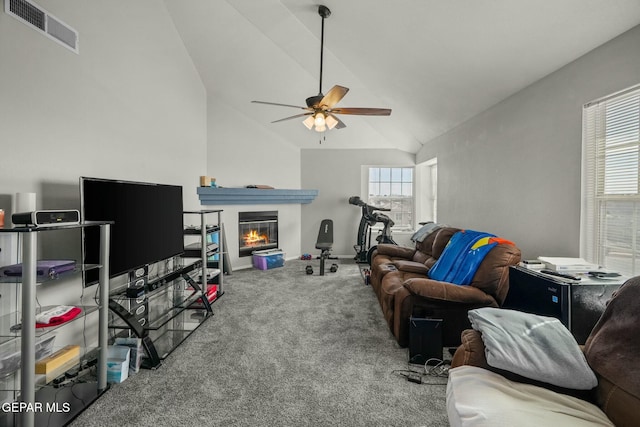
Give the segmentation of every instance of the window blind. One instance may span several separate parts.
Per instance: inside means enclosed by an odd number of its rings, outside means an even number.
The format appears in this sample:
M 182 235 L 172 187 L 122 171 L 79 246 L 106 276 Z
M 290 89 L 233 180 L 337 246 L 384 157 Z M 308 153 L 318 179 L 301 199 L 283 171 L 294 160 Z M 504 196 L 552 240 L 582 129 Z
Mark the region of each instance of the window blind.
M 620 272 L 626 275 L 635 275 L 640 273 L 640 95 L 640 88 L 636 87 L 626 91 L 591 103 L 585 106 L 583 112 L 583 181 L 581 239 L 581 256 L 590 261 Z

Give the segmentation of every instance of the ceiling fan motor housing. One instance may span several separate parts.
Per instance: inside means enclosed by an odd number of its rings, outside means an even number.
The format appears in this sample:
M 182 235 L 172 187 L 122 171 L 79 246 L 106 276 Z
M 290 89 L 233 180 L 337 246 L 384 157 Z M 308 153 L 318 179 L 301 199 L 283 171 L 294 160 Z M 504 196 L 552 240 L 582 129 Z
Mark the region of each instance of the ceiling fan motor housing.
M 306 99 L 306 103 L 309 108 L 315 108 L 320 102 L 323 99 L 324 95 L 320 94 L 319 95 L 313 96 Z

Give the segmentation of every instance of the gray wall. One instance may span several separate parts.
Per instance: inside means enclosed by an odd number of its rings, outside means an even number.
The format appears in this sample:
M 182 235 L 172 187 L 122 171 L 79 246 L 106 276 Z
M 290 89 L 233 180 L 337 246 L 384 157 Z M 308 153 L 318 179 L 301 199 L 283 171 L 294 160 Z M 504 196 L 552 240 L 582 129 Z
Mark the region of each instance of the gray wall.
M 36 192 L 38 209 L 79 207 L 78 179 L 82 175 L 183 185 L 185 208 L 192 209 L 199 207 L 195 191 L 199 175 L 206 175 L 206 91 L 162 2 L 154 0 L 125 1 L 39 0 L 39 5 L 80 32 L 80 55 L 73 53 L 3 12 L 0 16 L 0 184 L 0 202 L 8 205 L 16 192 Z M 92 304 L 94 289 L 84 292 L 80 283 L 57 281 L 38 287 L 38 302 L 43 305 L 62 304 Z M 79 236 L 60 236 L 51 245 L 79 247 Z M 96 335 L 94 316 L 87 322 L 86 338 L 93 339 Z M 84 322 L 75 322 L 63 331 L 82 326 Z M 12 207 L 0 206 L 10 215 Z M 55 252 L 62 258 L 68 253 Z
M 333 254 L 354 257 L 354 248 L 360 215 L 360 209 L 348 203 L 349 197 L 355 195 L 365 196 L 361 193 L 361 166 L 369 165 L 415 166 L 415 158 L 413 154 L 397 150 L 372 149 L 368 150 L 354 150 L 302 149 L 301 154 L 302 188 L 319 190 L 319 196 L 310 204 L 302 206 L 302 235 L 301 252 L 316 255 L 319 251 L 315 249 L 315 245 L 321 220 L 327 218 L 332 219 L 334 223 L 334 237 Z
M 528 87 L 442 136 L 426 144 L 417 155 L 418 162 L 438 157 L 438 220 L 452 225 L 489 231 L 514 241 L 523 251 L 523 256 L 530 259 L 539 256 L 579 256 L 579 240 L 581 197 L 581 154 L 582 106 L 589 101 L 640 83 L 640 25 Z

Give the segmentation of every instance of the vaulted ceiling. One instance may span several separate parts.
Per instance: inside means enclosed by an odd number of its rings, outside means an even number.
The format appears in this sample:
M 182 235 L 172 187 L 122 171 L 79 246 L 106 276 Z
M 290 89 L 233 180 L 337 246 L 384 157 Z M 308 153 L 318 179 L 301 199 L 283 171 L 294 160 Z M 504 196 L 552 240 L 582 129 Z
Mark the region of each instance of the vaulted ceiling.
M 640 0 L 397 0 L 392 2 L 384 0 L 165 0 L 170 15 L 207 89 L 210 102 L 219 102 L 300 148 L 394 148 L 415 153 L 429 141 L 640 23 Z M 309 130 L 297 119 L 271 124 L 275 120 L 303 112 L 293 108 L 252 104 L 252 99 L 305 106 L 305 98 L 318 94 L 319 82 L 321 18 L 318 14 L 319 3 L 328 6 L 333 14 L 325 20 L 323 93 L 337 83 L 351 90 L 337 106 L 389 108 L 393 110 L 390 117 L 339 116 L 348 127 L 326 131 L 324 141 L 319 145 L 320 134 Z

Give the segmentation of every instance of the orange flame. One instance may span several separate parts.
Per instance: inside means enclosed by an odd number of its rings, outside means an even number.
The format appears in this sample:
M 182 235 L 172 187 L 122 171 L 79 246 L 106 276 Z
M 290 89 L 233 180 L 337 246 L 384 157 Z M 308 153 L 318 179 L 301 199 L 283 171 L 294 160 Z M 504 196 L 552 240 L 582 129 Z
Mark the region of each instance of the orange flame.
M 251 230 L 243 236 L 243 240 L 246 246 L 254 246 L 262 242 L 265 244 L 269 244 L 269 237 L 265 234 L 258 234 L 257 230 Z

